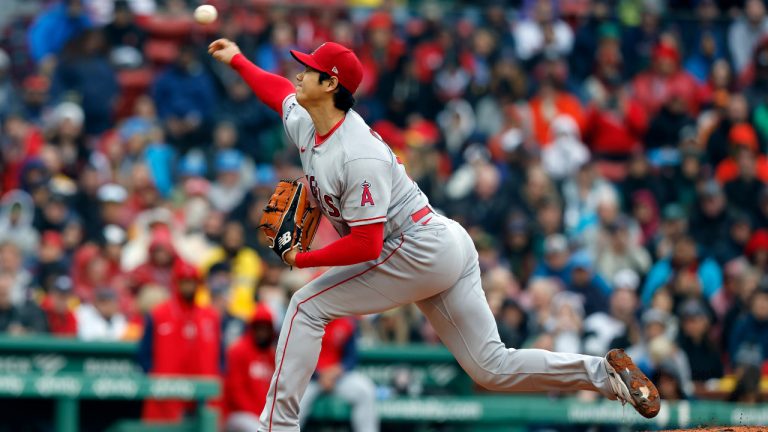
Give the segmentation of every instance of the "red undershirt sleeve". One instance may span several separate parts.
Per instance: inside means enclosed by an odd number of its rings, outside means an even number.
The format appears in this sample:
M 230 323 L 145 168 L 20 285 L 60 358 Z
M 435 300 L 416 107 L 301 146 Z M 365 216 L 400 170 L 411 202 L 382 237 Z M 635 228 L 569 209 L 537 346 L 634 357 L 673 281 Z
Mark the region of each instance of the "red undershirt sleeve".
M 246 82 L 260 100 L 269 107 L 278 113 L 282 115 L 282 104 L 286 97 L 295 92 L 295 88 L 291 81 L 281 76 L 270 73 L 260 68 L 251 62 L 243 54 L 237 54 L 231 60 L 230 65 Z
M 384 222 L 351 227 L 350 235 L 345 236 L 321 249 L 298 253 L 296 257 L 295 265 L 299 268 L 351 265 L 375 259 L 380 256 L 383 246 Z

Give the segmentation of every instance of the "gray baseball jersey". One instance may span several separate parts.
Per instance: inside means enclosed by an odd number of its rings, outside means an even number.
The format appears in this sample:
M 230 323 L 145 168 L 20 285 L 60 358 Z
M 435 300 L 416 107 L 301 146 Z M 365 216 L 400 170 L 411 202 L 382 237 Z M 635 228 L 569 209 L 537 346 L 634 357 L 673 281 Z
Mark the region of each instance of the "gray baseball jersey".
M 300 403 L 316 366 L 326 322 L 343 316 L 379 313 L 404 304 L 415 303 L 428 319 L 443 342 L 466 372 L 478 383 L 490 389 L 507 392 L 587 389 L 599 392 L 611 399 L 618 397 L 611 386 L 605 358 L 577 354 L 548 352 L 543 350 L 506 348 L 500 340 L 495 320 L 483 292 L 477 254 L 472 239 L 459 224 L 445 217 L 421 211 L 428 201 L 408 176 L 391 151 L 354 111 L 350 111 L 343 122 L 324 141 L 316 145 L 315 131 L 310 117 L 291 95 L 283 103 L 283 120 L 287 134 L 299 149 L 303 166 L 316 198 L 323 204 L 323 212 L 343 235 L 352 226 L 384 221 L 386 237 L 380 258 L 368 262 L 332 268 L 296 292 L 290 301 L 281 330 L 276 351 L 276 368 L 260 420 L 260 432 L 296 432 L 300 430 L 299 414 Z M 358 421 L 353 432 L 378 432 L 378 423 Z
M 376 132 L 372 130 L 356 112 L 350 110 L 346 117 L 324 141 L 319 142 L 310 115 L 296 101 L 295 95 L 291 95 L 283 101 L 283 121 L 285 130 L 289 138 L 299 149 L 301 161 L 314 199 L 320 204 L 323 213 L 341 235 L 349 234 L 349 227 L 381 222 L 385 223 L 385 238 L 400 232 L 412 214 L 429 204 L 427 198 L 407 175 L 403 165 Z

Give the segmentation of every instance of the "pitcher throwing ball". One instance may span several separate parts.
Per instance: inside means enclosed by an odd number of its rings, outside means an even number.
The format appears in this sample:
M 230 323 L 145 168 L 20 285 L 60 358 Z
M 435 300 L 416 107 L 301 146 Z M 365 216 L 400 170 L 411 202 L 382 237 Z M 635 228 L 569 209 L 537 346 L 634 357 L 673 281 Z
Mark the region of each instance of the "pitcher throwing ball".
M 643 417 L 655 417 L 661 405 L 658 390 L 622 350 L 611 350 L 605 358 L 532 349 L 507 349 L 500 340 L 495 322 L 482 290 L 478 256 L 469 234 L 456 222 L 433 212 L 426 197 L 409 177 L 395 154 L 352 108 L 353 96 L 364 76 L 361 63 L 352 51 L 336 43 L 326 42 L 310 54 L 290 51 L 294 58 L 306 68 L 296 76 L 297 84 L 260 69 L 244 57 L 234 42 L 222 38 L 210 44 L 209 53 L 238 72 L 262 102 L 280 114 L 288 137 L 297 146 L 310 190 L 317 204 L 342 237 L 323 249 L 301 252 L 295 247 L 280 254 L 286 264 L 300 268 L 324 266 L 333 267 L 295 293 L 289 304 L 277 347 L 275 372 L 260 423 L 260 432 L 299 432 L 299 404 L 317 363 L 325 324 L 342 316 L 378 313 L 415 302 L 466 372 L 483 387 L 500 392 L 519 392 L 565 390 L 591 390 L 632 405 Z

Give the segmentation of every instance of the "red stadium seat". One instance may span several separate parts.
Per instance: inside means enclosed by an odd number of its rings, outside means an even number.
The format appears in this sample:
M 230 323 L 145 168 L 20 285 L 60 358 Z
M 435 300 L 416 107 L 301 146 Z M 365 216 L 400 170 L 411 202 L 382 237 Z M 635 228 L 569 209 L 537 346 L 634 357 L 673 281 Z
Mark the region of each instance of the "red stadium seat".
M 600 174 L 608 180 L 614 182 L 622 181 L 626 176 L 628 172 L 627 168 L 626 163 L 621 162 L 605 161 L 599 161 L 595 163 Z
M 154 77 L 154 75 L 150 69 L 146 68 L 139 69 L 123 70 L 118 73 L 118 82 L 123 90 L 137 90 L 143 91 L 147 89 L 151 83 Z
M 132 115 L 136 101 L 139 97 L 147 92 L 154 78 L 154 72 L 149 68 L 143 68 L 132 70 L 123 70 L 119 72 L 117 77 L 121 90 L 115 109 L 115 120 L 119 120 L 128 116 Z
M 177 57 L 179 53 L 179 47 L 177 42 L 161 39 L 150 39 L 145 45 L 145 56 L 152 64 L 159 65 L 164 65 L 173 62 Z
M 193 28 L 194 23 L 190 17 L 174 17 L 152 16 L 143 23 L 144 29 L 152 36 L 158 38 L 182 40 L 190 34 Z

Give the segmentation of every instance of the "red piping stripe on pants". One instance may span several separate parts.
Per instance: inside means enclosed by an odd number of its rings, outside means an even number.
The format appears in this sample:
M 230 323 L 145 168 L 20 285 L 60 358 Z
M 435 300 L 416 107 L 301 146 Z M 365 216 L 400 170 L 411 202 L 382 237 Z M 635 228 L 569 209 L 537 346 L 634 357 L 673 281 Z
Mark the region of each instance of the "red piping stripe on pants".
M 404 237 L 401 237 L 401 242 L 385 259 L 361 272 L 331 286 L 317 293 L 302 301 L 298 304 L 290 322 L 285 344 L 275 380 L 275 384 L 273 396 L 273 400 L 270 412 L 269 428 L 268 432 L 272 432 L 272 422 L 274 410 L 276 402 L 276 395 L 281 371 L 287 349 L 292 327 L 294 320 L 298 313 L 301 305 L 326 292 L 338 286 L 364 274 L 383 264 L 391 258 L 402 246 L 404 242 Z

